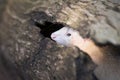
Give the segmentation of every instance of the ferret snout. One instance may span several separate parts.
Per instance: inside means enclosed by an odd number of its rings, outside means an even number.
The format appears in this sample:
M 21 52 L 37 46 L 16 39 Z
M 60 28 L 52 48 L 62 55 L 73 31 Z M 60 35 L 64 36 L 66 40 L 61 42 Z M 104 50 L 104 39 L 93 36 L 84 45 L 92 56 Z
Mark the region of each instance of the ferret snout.
M 51 34 L 51 38 L 54 40 L 57 36 L 53 34 Z

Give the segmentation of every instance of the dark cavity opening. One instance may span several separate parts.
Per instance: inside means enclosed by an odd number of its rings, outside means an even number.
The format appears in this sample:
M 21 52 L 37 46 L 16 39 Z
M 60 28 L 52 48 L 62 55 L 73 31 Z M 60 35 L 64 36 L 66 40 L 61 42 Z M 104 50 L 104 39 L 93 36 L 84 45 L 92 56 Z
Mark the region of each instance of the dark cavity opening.
M 64 27 L 64 24 L 57 22 L 51 22 L 45 21 L 41 23 L 40 23 L 36 21 L 35 20 L 35 25 L 41 29 L 40 33 L 45 37 L 46 37 L 50 38 L 51 34 L 56 31 Z

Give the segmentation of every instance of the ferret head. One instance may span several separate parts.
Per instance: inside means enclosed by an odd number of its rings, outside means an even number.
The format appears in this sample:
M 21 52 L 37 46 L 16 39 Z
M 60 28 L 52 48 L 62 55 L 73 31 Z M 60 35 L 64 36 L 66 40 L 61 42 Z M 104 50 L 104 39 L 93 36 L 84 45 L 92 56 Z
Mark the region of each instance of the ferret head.
M 76 38 L 80 36 L 78 31 L 75 30 L 69 27 L 64 27 L 62 28 L 57 31 L 52 33 L 51 35 L 51 39 L 52 39 L 58 43 L 59 44 L 66 46 L 70 46 L 74 45 L 74 44 L 73 40 L 76 39 L 78 39 Z

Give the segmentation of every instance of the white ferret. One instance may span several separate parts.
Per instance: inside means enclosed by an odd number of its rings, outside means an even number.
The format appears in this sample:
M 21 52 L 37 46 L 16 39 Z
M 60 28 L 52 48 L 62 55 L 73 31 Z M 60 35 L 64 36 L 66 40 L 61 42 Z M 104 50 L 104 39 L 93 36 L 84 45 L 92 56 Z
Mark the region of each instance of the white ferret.
M 89 39 L 85 39 L 81 37 L 78 31 L 66 26 L 67 27 L 64 27 L 60 29 L 59 30 L 52 33 L 51 35 L 51 39 L 52 39 L 57 42 L 57 43 L 62 45 L 71 47 L 75 46 L 79 48 L 81 50 L 85 52 L 92 58 L 93 62 L 97 64 L 98 66 L 95 70 L 94 72 L 98 79 L 101 80 L 120 80 L 120 56 L 112 55 L 114 51 L 106 48 L 107 49 L 103 48 L 102 48 L 96 45 L 93 41 Z

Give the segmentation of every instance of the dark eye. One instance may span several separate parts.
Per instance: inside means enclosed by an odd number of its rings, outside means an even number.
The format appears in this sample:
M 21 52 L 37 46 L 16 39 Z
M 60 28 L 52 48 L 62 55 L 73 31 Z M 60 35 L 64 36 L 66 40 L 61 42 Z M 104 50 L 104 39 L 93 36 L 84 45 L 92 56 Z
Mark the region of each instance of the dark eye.
M 67 33 L 67 36 L 71 36 L 71 34 L 69 33 Z

